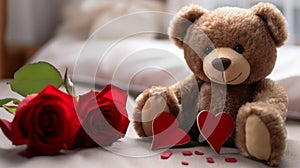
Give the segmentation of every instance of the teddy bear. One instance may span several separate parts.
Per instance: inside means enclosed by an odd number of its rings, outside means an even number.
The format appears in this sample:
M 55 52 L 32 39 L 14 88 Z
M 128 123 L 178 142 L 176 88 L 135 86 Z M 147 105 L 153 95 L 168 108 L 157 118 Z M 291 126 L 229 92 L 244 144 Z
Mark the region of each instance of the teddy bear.
M 275 82 L 266 78 L 272 71 L 276 61 L 277 53 L 276 49 L 284 44 L 287 38 L 286 20 L 280 11 L 273 4 L 261 2 L 248 9 L 233 7 L 222 7 L 209 11 L 197 5 L 190 5 L 181 9 L 171 22 L 169 29 L 169 37 L 177 46 L 183 50 L 185 60 L 192 72 L 191 75 L 169 87 L 163 86 L 154 86 L 144 91 L 137 97 L 133 115 L 134 119 L 134 127 L 139 137 L 152 137 L 152 121 L 157 114 L 164 111 L 172 114 L 178 119 L 179 127 L 188 132 L 193 141 L 199 142 L 199 130 L 196 123 L 197 114 L 203 110 L 208 110 L 212 113 L 226 112 L 231 116 L 234 122 L 234 130 L 223 146 L 236 147 L 242 155 L 251 159 L 260 161 L 270 166 L 278 166 L 286 149 L 286 132 L 285 123 L 287 112 L 288 98 L 283 88 Z

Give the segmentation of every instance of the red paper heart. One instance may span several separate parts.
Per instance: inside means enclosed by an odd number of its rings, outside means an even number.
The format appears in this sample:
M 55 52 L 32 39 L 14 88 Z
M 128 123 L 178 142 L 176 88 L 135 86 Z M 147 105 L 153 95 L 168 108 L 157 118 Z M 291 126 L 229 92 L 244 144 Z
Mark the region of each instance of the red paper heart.
M 153 139 L 151 148 L 153 150 L 166 147 L 169 147 L 181 145 L 188 143 L 190 141 L 190 137 L 186 132 L 179 128 L 178 127 L 179 125 L 177 119 L 171 114 L 167 112 L 163 112 L 159 114 L 158 114 L 153 121 L 152 127 L 153 135 Z
M 197 123 L 199 131 L 216 153 L 220 154 L 220 150 L 223 144 L 231 134 L 234 128 L 234 122 L 231 116 L 228 114 L 224 112 L 219 113 L 215 115 L 206 110 L 199 112 L 197 119 Z

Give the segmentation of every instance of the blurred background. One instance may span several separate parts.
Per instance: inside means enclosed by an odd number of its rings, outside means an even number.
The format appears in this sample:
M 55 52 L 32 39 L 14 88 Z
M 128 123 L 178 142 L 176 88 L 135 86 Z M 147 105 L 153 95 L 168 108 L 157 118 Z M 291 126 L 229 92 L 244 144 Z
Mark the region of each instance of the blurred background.
M 0 0 L 1 4 L 0 8 L 1 12 L 0 38 L 1 58 L 0 63 L 1 69 L 0 73 L 2 78 L 10 78 L 15 70 L 25 63 L 49 41 L 59 34 L 75 34 L 82 39 L 86 38 L 94 32 L 96 27 L 108 21 L 126 14 L 133 13 L 137 11 L 155 11 L 168 12 L 174 14 L 182 7 L 188 4 L 193 3 L 201 5 L 208 9 L 213 9 L 222 6 L 236 6 L 248 8 L 261 1 L 255 0 L 164 0 L 20 0 Z M 288 45 L 300 45 L 300 14 L 300 4 L 295 0 L 267 0 L 266 2 L 270 2 L 274 4 L 283 12 L 287 19 L 288 23 L 289 36 Z M 164 20 L 164 24 L 154 21 L 166 31 L 169 20 Z

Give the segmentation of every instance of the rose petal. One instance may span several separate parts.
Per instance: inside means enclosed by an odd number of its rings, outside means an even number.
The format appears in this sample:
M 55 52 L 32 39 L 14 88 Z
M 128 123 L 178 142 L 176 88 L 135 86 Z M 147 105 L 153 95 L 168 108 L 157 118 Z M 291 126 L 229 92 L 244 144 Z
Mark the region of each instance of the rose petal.
M 27 96 L 19 103 L 18 108 L 22 108 L 28 104 L 28 102 L 29 102 L 37 96 L 39 94 L 32 94 Z
M 113 85 L 107 85 L 97 96 L 97 101 L 99 97 L 103 97 L 111 100 L 115 103 L 114 104 L 120 112 L 125 118 L 128 118 L 127 112 L 124 107 L 126 107 L 127 95 L 127 93 L 123 90 Z
M 225 158 L 225 161 L 228 162 L 232 163 L 237 162 L 237 159 L 235 158 Z
M 170 158 L 173 153 L 171 152 L 173 151 L 167 151 L 162 154 L 161 155 L 161 159 L 166 159 Z
M 25 140 L 23 139 L 18 138 L 14 137 L 14 135 L 12 131 L 12 127 L 10 122 L 6 120 L 2 119 L 0 121 L 0 126 L 3 132 L 10 141 L 12 141 L 12 143 L 16 145 L 20 145 L 25 144 Z
M 181 153 L 185 156 L 190 156 L 194 154 L 190 151 L 184 151 Z
M 87 93 L 79 96 L 79 100 L 77 104 L 76 111 L 77 112 L 79 117 L 81 121 L 84 121 L 86 118 L 89 112 L 94 109 L 98 109 L 99 107 L 97 103 L 97 102 L 95 94 L 96 94 L 99 92 L 91 91 Z
M 204 153 L 199 151 L 198 151 L 193 152 L 197 155 L 204 155 Z
M 125 91 L 113 85 L 108 85 L 102 90 L 101 91 L 97 96 L 98 98 L 98 96 L 103 97 L 117 101 L 122 102 L 126 102 L 127 98 L 127 95 Z
M 213 158 L 209 157 L 206 158 L 206 159 L 208 163 L 214 163 L 214 162 Z
M 181 164 L 186 166 L 190 164 L 186 161 L 182 161 Z

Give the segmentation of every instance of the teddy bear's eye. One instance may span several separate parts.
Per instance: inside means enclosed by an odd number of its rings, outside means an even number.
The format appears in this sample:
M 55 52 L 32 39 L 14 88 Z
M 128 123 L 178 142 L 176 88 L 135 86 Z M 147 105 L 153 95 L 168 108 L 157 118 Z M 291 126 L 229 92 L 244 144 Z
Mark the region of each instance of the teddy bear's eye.
M 213 48 L 211 47 L 206 47 L 204 51 L 206 55 L 207 54 L 208 54 L 213 51 Z
M 242 54 L 245 50 L 243 46 L 241 45 L 236 45 L 234 48 L 234 50 L 240 54 Z

